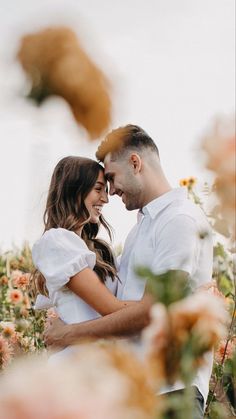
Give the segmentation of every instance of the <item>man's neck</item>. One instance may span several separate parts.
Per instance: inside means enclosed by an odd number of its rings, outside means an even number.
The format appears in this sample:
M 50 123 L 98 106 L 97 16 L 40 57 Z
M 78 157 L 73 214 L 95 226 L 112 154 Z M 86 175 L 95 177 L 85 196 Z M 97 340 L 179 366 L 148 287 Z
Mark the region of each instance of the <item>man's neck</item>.
M 149 188 L 144 199 L 143 207 L 155 199 L 158 198 L 168 192 L 172 190 L 172 188 L 167 181 L 164 185 L 164 183 L 160 185 L 153 185 L 153 187 Z

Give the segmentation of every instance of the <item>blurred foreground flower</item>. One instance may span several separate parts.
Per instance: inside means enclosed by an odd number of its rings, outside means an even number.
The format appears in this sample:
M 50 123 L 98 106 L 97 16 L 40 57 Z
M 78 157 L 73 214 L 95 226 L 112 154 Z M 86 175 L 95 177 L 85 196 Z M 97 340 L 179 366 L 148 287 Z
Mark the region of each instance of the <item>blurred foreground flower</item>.
M 216 178 L 215 189 L 220 201 L 220 205 L 215 209 L 212 215 L 215 219 L 214 228 L 222 234 L 227 236 L 231 233 L 235 238 L 235 221 L 236 199 L 236 149 L 235 126 L 235 121 L 234 117 L 217 118 L 210 130 L 204 137 L 202 141 L 202 146 L 207 155 L 207 168 L 215 172 Z M 225 221 L 227 222 L 229 229 L 229 233 L 228 233 L 225 225 Z
M 100 136 L 109 125 L 111 116 L 111 101 L 109 95 L 109 91 L 108 82 L 100 69 L 95 65 L 82 48 L 74 32 L 68 28 L 60 27 L 48 28 L 40 32 L 23 37 L 20 48 L 18 53 L 18 57 L 24 69 L 30 78 L 32 85 L 30 96 L 39 104 L 50 95 L 58 95 L 62 97 L 67 101 L 71 108 L 75 118 L 88 132 L 92 139 Z
M 226 332 L 226 323 L 228 316 L 222 299 L 202 291 L 188 297 L 178 302 L 173 303 L 166 307 L 162 304 L 158 303 L 153 306 L 151 310 L 151 324 L 143 331 L 143 340 L 146 345 L 147 355 L 153 367 L 157 369 L 158 375 L 162 377 L 163 384 L 173 384 L 176 380 L 180 378 L 186 383 L 191 382 L 192 378 L 195 374 L 197 368 L 204 362 L 203 354 L 215 347 L 220 338 L 224 337 Z
M 144 419 L 150 419 L 155 417 L 156 399 L 153 389 L 146 380 L 146 374 L 140 362 L 136 361 L 134 354 L 120 347 L 111 345 L 100 346 L 96 344 L 90 343 L 76 347 L 72 354 L 65 357 L 58 363 L 46 363 L 45 358 L 39 357 L 28 358 L 14 364 L 0 380 L 0 417 L 7 419 L 91 419 Z

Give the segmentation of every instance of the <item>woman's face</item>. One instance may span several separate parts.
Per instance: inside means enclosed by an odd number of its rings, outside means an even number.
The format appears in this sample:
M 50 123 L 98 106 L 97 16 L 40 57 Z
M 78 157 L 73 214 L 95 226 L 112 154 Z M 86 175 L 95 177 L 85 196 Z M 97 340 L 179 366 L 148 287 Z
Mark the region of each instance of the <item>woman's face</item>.
M 102 171 L 100 171 L 97 179 L 95 184 L 93 188 L 86 197 L 84 202 L 86 207 L 89 212 L 91 219 L 90 217 L 90 222 L 93 223 L 98 223 L 102 210 L 104 204 L 108 203 L 107 184 L 104 175 Z

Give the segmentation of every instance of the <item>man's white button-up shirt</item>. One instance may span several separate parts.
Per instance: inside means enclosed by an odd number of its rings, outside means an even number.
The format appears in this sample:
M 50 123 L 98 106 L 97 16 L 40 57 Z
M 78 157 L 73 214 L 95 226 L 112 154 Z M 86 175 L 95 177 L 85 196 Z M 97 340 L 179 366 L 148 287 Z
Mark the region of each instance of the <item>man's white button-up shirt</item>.
M 166 193 L 147 204 L 138 214 L 138 221 L 127 237 L 120 262 L 119 277 L 121 281 L 118 286 L 118 290 L 117 297 L 126 300 L 138 300 L 142 298 L 145 290 L 145 281 L 139 279 L 135 273 L 135 267 L 140 266 L 147 266 L 156 274 L 162 273 L 171 270 L 182 270 L 190 274 L 193 285 L 193 291 L 200 286 L 211 281 L 212 274 L 213 254 L 212 233 L 208 222 L 201 208 L 188 199 L 186 188 L 176 188 Z M 199 370 L 199 377 L 197 377 L 193 384 L 197 386 L 205 399 L 207 398 L 209 380 L 211 372 L 212 362 L 212 356 L 209 355 L 209 360 L 205 367 Z M 184 387 L 179 383 L 170 390 Z

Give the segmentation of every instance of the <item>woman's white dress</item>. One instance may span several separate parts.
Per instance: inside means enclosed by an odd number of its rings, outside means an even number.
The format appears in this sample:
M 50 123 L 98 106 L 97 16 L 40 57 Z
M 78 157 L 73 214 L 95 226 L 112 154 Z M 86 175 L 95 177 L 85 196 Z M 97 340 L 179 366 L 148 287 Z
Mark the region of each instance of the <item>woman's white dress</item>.
M 93 270 L 96 260 L 96 254 L 89 250 L 85 242 L 75 233 L 62 228 L 52 228 L 44 233 L 42 237 L 35 243 L 32 249 L 32 254 L 34 265 L 43 275 L 46 281 L 46 285 L 49 293 L 49 299 L 40 295 L 37 297 L 35 309 L 39 309 L 51 307 L 55 307 L 56 311 L 61 319 L 67 324 L 78 323 L 98 318 L 101 315 L 98 313 L 82 299 L 66 287 L 66 285 L 71 277 L 88 267 Z M 115 296 L 116 295 L 118 282 L 117 280 L 113 281 L 108 277 L 105 284 Z M 59 352 L 68 352 L 67 349 Z

